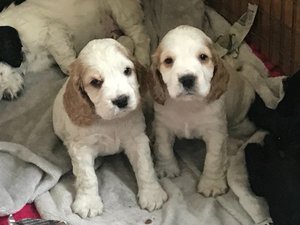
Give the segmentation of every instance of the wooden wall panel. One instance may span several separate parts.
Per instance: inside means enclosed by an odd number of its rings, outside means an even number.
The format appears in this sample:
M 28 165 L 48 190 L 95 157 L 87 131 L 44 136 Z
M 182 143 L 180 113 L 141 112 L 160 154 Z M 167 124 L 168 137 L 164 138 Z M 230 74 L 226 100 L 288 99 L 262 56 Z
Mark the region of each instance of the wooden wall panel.
M 256 4 L 259 6 L 258 14 L 251 30 L 247 38 L 249 42 L 254 42 L 261 52 L 267 56 L 275 64 L 281 67 L 281 68 L 286 74 L 290 74 L 300 69 L 300 0 L 207 0 L 208 4 L 214 8 L 230 22 L 232 23 L 235 21 L 246 11 L 248 2 Z

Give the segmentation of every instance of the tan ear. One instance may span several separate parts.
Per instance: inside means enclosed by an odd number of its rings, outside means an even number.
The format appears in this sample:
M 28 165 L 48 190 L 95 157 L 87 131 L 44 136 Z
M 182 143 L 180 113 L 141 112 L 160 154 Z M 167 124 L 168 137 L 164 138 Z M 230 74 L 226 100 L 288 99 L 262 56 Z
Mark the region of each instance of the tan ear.
M 220 98 L 221 96 L 227 89 L 228 84 L 230 76 L 226 68 L 225 68 L 223 60 L 219 57 L 215 51 L 216 50 L 211 49 L 213 55 L 212 58 L 214 65 L 214 72 L 213 77 L 211 81 L 211 88 L 209 93 L 207 97 L 207 101 L 210 102 L 211 102 Z
M 162 105 L 164 104 L 167 98 L 168 94 L 167 88 L 162 78 L 162 76 L 158 68 L 159 58 L 160 53 L 159 49 L 153 54 L 152 59 L 152 63 L 150 69 L 150 74 L 149 79 L 147 83 L 150 90 L 152 96 L 154 100 L 158 103 Z
M 88 126 L 93 123 L 95 119 L 100 118 L 95 112 L 94 104 L 93 104 L 85 91 L 83 86 L 82 77 L 86 71 L 82 63 L 77 59 L 71 66 L 70 77 L 67 83 L 64 95 L 63 96 L 63 101 L 64 107 L 71 121 L 75 124 L 79 126 Z
M 134 64 L 137 77 L 137 80 L 139 84 L 139 91 L 141 96 L 144 97 L 147 92 L 148 88 L 147 84 L 149 73 L 148 75 L 147 69 L 134 58 L 132 60 Z

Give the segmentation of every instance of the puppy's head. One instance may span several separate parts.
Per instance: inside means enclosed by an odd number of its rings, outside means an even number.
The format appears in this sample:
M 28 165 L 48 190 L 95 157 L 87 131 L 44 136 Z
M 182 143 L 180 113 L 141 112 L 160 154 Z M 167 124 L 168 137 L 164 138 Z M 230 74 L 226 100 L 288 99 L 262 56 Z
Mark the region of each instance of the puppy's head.
M 142 67 L 132 58 L 124 47 L 116 41 L 112 39 L 93 40 L 82 50 L 77 59 L 72 65 L 71 73 L 64 96 L 64 105 L 69 117 L 75 124 L 83 126 L 89 125 L 97 118 L 101 118 L 105 120 L 111 120 L 117 118 L 121 118 L 137 108 L 140 101 L 139 84 L 138 82 L 142 72 L 144 72 Z
M 217 99 L 226 91 L 229 75 L 225 69 L 221 60 L 212 47 L 212 41 L 200 30 L 196 28 L 188 26 L 180 26 L 168 32 L 162 40 L 152 58 L 152 67 L 151 65 L 152 75 L 151 89 L 154 99 L 162 105 L 168 96 L 173 99 L 191 100 L 197 98 L 201 98 L 205 99 L 209 102 Z

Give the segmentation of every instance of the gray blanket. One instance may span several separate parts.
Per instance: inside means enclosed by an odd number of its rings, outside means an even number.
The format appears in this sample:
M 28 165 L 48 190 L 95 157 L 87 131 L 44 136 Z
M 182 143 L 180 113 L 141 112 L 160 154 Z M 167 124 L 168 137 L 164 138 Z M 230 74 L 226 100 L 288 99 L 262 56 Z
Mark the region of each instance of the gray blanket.
M 221 224 L 236 225 L 266 224 L 269 219 L 268 209 L 263 200 L 255 197 L 244 182 L 240 183 L 233 182 L 231 189 L 227 194 L 216 198 L 205 198 L 196 192 L 196 186 L 202 169 L 205 150 L 203 143 L 199 141 L 176 140 L 175 149 L 182 171 L 182 176 L 172 179 L 165 178 L 160 181 L 168 193 L 169 199 L 162 209 L 150 213 L 139 208 L 136 198 L 137 190 L 135 178 L 127 158 L 122 154 L 106 157 L 96 168 L 98 178 L 102 181 L 99 188 L 105 208 L 103 215 L 94 218 L 82 220 L 78 215 L 72 213 L 71 204 L 74 198 L 74 177 L 71 172 L 71 164 L 65 148 L 59 139 L 54 135 L 51 118 L 52 104 L 57 93 L 66 79 L 57 68 L 53 68 L 38 74 L 30 74 L 26 76 L 25 90 L 22 97 L 12 102 L 0 101 L 0 216 L 16 212 L 26 203 L 34 201 L 42 218 L 64 220 L 70 224 L 113 225 L 136 225 L 140 224 L 167 225 L 197 225 L 206 224 L 217 225 Z M 221 17 L 209 8 L 205 8 L 201 0 L 182 1 L 178 0 L 150 0 L 144 2 L 147 28 L 152 41 L 153 50 L 162 36 L 170 29 L 181 24 L 189 24 L 203 29 L 211 36 L 215 36 L 229 29 L 229 24 Z M 265 101 L 273 105 L 279 100 L 280 81 L 270 81 L 260 74 L 266 74 L 264 66 L 251 52 L 247 45 L 243 44 L 239 58 L 234 60 L 229 57 L 228 61 L 235 65 L 246 59 L 251 63 L 250 70 L 251 74 L 256 74 L 252 83 L 259 88 Z M 242 146 L 240 150 L 231 157 L 231 165 L 228 176 L 232 178 L 240 178 L 245 182 L 247 178 L 243 158 Z

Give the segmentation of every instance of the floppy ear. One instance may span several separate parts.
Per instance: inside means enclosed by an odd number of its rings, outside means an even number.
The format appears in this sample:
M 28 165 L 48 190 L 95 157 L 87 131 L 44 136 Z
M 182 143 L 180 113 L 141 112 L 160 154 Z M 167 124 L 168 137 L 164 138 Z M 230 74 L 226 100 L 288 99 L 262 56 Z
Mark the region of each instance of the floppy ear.
M 209 93 L 207 97 L 208 102 L 211 102 L 220 98 L 220 97 L 227 89 L 228 83 L 230 76 L 226 68 L 225 68 L 223 60 L 218 56 L 214 49 L 211 48 L 212 55 L 212 59 L 214 64 L 214 73 L 211 82 L 211 88 Z
M 63 96 L 63 101 L 64 107 L 71 121 L 75 124 L 79 126 L 88 126 L 93 123 L 95 119 L 100 117 L 95 113 L 95 109 L 94 105 L 88 96 L 84 89 L 82 79 L 82 75 L 86 72 L 84 67 L 82 63 L 77 59 L 76 61 L 72 63 L 71 67 L 70 78 L 68 79 L 64 95 Z
M 156 102 L 162 105 L 164 104 L 167 98 L 168 94 L 167 88 L 162 78 L 162 76 L 158 68 L 159 56 L 160 52 L 161 51 L 157 50 L 152 57 L 152 63 L 150 69 L 150 74 L 149 79 L 147 83 L 150 90 L 152 96 Z
M 139 90 L 140 94 L 142 97 L 146 94 L 148 89 L 147 82 L 148 78 L 146 77 L 149 76 L 149 75 L 146 68 L 142 65 L 134 58 L 132 60 L 134 64 L 137 78 L 137 80 L 139 84 Z

